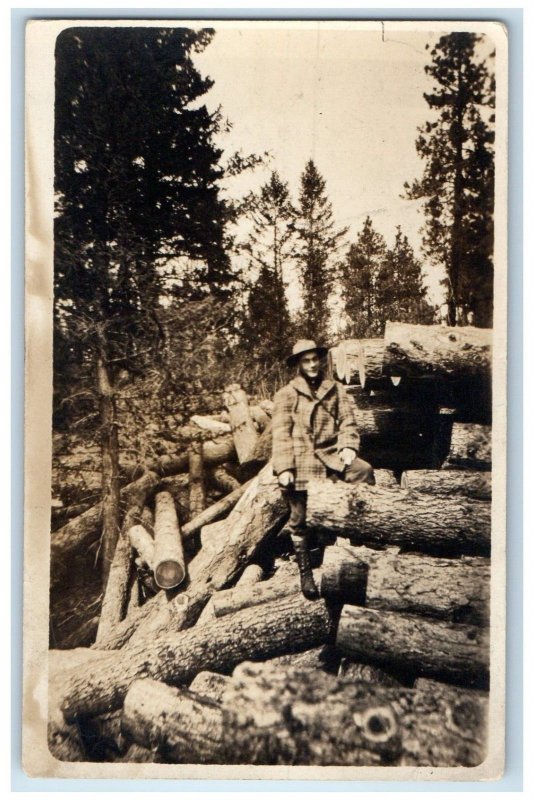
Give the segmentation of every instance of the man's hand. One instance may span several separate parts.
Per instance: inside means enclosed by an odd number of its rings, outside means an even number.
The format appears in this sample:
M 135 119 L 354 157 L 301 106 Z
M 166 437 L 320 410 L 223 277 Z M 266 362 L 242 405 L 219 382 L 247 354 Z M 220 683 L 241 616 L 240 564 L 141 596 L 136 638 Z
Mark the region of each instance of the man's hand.
M 343 448 L 339 453 L 340 459 L 345 466 L 349 466 L 353 461 L 356 456 L 356 452 L 350 448 Z
M 293 472 L 289 470 L 286 470 L 278 475 L 278 481 L 281 487 L 287 487 L 294 484 L 295 480 Z

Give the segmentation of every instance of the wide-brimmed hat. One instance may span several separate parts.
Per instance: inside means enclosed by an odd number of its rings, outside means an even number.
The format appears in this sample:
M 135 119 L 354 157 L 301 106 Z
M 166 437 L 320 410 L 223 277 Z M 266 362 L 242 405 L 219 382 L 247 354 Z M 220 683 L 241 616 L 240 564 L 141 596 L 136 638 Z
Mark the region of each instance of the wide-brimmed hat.
M 293 347 L 292 354 L 287 358 L 286 362 L 289 367 L 295 366 L 302 354 L 312 351 L 316 351 L 320 357 L 326 356 L 329 348 L 318 346 L 314 340 L 301 339 L 297 341 Z

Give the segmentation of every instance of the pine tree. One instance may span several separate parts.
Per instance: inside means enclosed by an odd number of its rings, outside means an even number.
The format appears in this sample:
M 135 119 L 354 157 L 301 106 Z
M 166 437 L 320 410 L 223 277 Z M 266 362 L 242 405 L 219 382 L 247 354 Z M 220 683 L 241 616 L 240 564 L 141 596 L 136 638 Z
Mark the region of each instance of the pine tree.
M 357 338 L 379 336 L 383 328 L 380 315 L 378 282 L 387 254 L 387 247 L 383 236 L 374 229 L 371 219 L 368 215 L 355 243 L 350 246 L 346 259 L 341 266 L 341 281 L 345 306 L 345 311 L 348 321 L 346 334 Z
M 95 397 L 102 444 L 103 566 L 105 582 L 119 527 L 118 455 L 119 451 L 115 385 L 118 374 L 141 371 L 154 365 L 164 337 L 158 316 L 160 296 L 165 289 L 163 265 L 173 259 L 191 258 L 193 278 L 183 280 L 184 290 L 224 293 L 233 277 L 224 248 L 225 207 L 217 184 L 223 173 L 213 138 L 220 127 L 220 117 L 198 102 L 213 84 L 196 71 L 191 54 L 206 47 L 213 35 L 209 30 L 98 27 L 66 29 L 56 43 L 55 164 L 56 219 L 55 224 L 55 261 L 56 389 L 64 397 L 73 375 L 80 381 L 74 388 Z
M 418 324 L 430 324 L 433 319 L 433 310 L 426 300 L 426 289 L 424 285 L 420 261 L 415 258 L 414 251 L 400 226 L 397 227 L 393 248 L 388 250 L 381 267 L 378 272 L 376 286 L 377 290 L 376 297 L 377 315 L 381 325 L 380 334 L 382 334 L 386 321 L 408 322 Z
M 313 160 L 309 160 L 301 176 L 298 215 L 296 226 L 299 239 L 296 252 L 302 286 L 303 302 L 303 315 L 306 321 L 308 337 L 323 342 L 327 340 L 330 314 L 328 302 L 335 279 L 335 271 L 338 263 L 336 255 L 347 232 L 347 228 L 336 230 L 333 218 L 332 206 L 327 197 L 325 181 L 318 171 Z
M 435 81 L 434 91 L 423 96 L 436 115 L 421 128 L 416 144 L 417 153 L 426 161 L 423 178 L 404 185 L 409 199 L 424 198 L 425 228 L 424 251 L 431 261 L 445 268 L 450 324 L 454 324 L 469 312 L 474 314 L 475 324 L 485 326 L 492 325 L 493 268 L 494 152 L 494 79 L 486 62 L 480 60 L 476 53 L 481 37 L 473 33 L 459 32 L 442 36 L 431 51 L 432 63 L 424 69 Z
M 266 369 L 272 364 L 279 363 L 287 353 L 290 337 L 290 319 L 285 288 L 285 272 L 292 259 L 295 237 L 295 211 L 291 202 L 287 183 L 282 181 L 277 172 L 273 171 L 269 179 L 257 193 L 252 193 L 246 197 L 242 209 L 252 224 L 252 228 L 241 249 L 249 255 L 251 260 L 251 272 L 259 271 L 257 279 L 249 291 L 245 320 L 242 333 L 243 344 L 247 352 Z

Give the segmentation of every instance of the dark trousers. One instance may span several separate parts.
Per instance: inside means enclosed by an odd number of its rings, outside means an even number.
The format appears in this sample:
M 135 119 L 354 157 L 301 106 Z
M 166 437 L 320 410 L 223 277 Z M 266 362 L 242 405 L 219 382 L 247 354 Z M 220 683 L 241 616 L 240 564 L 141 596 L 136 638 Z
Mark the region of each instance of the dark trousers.
M 289 487 L 281 490 L 290 512 L 289 518 L 283 530 L 290 535 L 304 536 L 306 532 L 306 514 L 307 494 L 306 490 L 296 490 Z M 327 470 L 327 477 L 332 480 L 342 480 L 348 483 L 366 483 L 371 485 L 375 484 L 373 468 L 368 462 L 356 457 L 343 473 Z

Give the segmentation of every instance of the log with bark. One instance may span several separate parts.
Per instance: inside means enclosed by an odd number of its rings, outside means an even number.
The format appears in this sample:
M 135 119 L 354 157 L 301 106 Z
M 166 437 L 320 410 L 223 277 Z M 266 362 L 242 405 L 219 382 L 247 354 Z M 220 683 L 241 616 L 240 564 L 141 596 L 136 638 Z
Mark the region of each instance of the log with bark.
M 225 433 L 231 433 L 231 427 L 229 423 L 218 420 L 211 416 L 193 415 L 190 421 L 200 428 L 216 435 L 219 435 Z
M 183 452 L 177 455 L 164 455 L 143 465 L 137 465 L 123 470 L 123 474 L 126 479 L 133 481 L 145 472 L 153 472 L 160 478 L 172 476 L 189 470 L 189 459 L 187 449 Z M 206 468 L 220 465 L 230 461 L 235 458 L 236 454 L 233 438 L 225 433 L 212 440 L 203 440 L 203 448 L 204 464 Z
M 491 519 L 491 506 L 486 502 L 464 497 L 433 497 L 427 494 L 407 493 L 400 489 L 389 489 L 361 484 L 314 480 L 308 484 L 308 526 L 349 538 L 355 543 L 375 545 L 399 545 L 405 550 L 415 550 L 453 556 L 464 554 L 487 555 L 490 549 Z
M 155 505 L 153 571 L 156 584 L 161 588 L 170 589 L 177 587 L 182 583 L 186 575 L 186 569 L 180 529 L 173 498 L 169 492 L 160 492 L 156 495 Z
M 184 538 L 189 537 L 198 532 L 205 527 L 218 520 L 218 518 L 224 516 L 233 509 L 252 484 L 253 478 L 247 483 L 240 485 L 234 490 L 203 511 L 197 516 L 184 525 L 182 529 L 182 535 Z
M 224 394 L 224 403 L 230 415 L 230 424 L 232 429 L 236 452 L 240 463 L 245 463 L 254 449 L 258 438 L 258 433 L 251 416 L 247 395 L 243 389 L 237 384 L 232 384 L 226 387 Z
M 153 681 L 137 681 L 128 693 L 123 714 L 123 728 L 138 744 L 157 751 L 159 760 L 169 763 L 239 763 L 335 766 L 409 765 L 414 766 L 475 766 L 484 760 L 487 725 L 487 698 L 478 693 L 465 690 L 437 696 L 424 691 L 372 685 L 301 668 L 246 663 L 237 668 L 218 705 L 186 690 L 178 690 Z
M 404 376 L 430 376 L 434 378 L 455 379 L 464 379 L 472 383 L 486 381 L 491 370 L 492 348 L 492 330 L 473 327 L 455 327 L 415 325 L 406 323 L 388 322 L 385 329 L 384 339 L 385 347 L 383 366 L 384 374 Z
M 221 700 L 223 694 L 230 682 L 230 678 L 223 674 L 206 670 L 198 673 L 189 686 L 190 691 L 217 702 Z
M 450 446 L 448 455 L 441 469 L 465 469 L 486 471 L 491 469 L 491 426 L 466 423 L 454 423 L 452 427 Z
M 385 344 L 382 338 L 361 339 L 361 350 L 359 364 L 359 382 L 362 388 L 370 388 L 373 386 L 379 386 L 388 385 L 384 381 L 384 377 L 382 368 L 385 349 Z
M 267 581 L 263 581 L 252 584 L 238 584 L 235 588 L 219 591 L 214 594 L 211 599 L 214 617 L 219 618 L 232 614 L 242 609 L 261 605 L 270 601 L 296 594 L 300 591 L 300 582 L 297 575 L 286 572 L 279 577 L 275 576 Z M 262 613 L 261 608 L 258 613 Z
M 204 482 L 204 473 L 203 452 L 202 443 L 193 443 L 189 450 L 189 512 L 192 519 L 204 511 L 206 507 L 206 498 Z
M 91 668 L 77 667 L 61 675 L 61 708 L 68 723 L 80 716 L 94 716 L 119 708 L 130 685 L 136 678 L 149 677 L 178 685 L 188 683 L 201 671 L 208 670 L 226 673 L 246 659 L 264 659 L 313 647 L 331 640 L 336 626 L 338 608 L 330 609 L 323 600 L 308 601 L 300 594 L 282 598 L 265 604 L 260 615 L 256 608 L 244 609 L 210 624 L 199 625 L 187 630 L 142 639 L 138 644 L 130 644 L 129 649 L 103 653 L 91 663 Z
M 451 470 L 416 470 L 404 472 L 401 478 L 401 487 L 409 492 L 415 491 L 436 496 L 464 496 L 474 499 L 491 501 L 491 477 L 490 473 L 478 471 Z
M 233 492 L 235 490 L 240 488 L 241 484 L 234 476 L 229 473 L 225 466 L 220 466 L 211 471 L 211 478 L 216 487 L 225 494 Z
M 337 629 L 336 646 L 340 652 L 354 659 L 384 667 L 393 667 L 420 676 L 436 677 L 463 686 L 473 686 L 487 688 L 489 675 L 489 629 L 485 627 L 451 623 L 439 620 L 431 620 L 415 615 L 364 608 L 346 605 L 342 611 Z
M 253 585 L 260 582 L 263 577 L 263 570 L 258 564 L 250 564 L 245 569 L 239 579 L 235 588 L 237 590 L 241 589 L 248 593 Z M 213 621 L 215 617 L 214 608 L 214 599 L 226 590 L 222 590 L 212 595 L 202 611 L 197 621 L 197 625 L 202 624 L 208 621 Z
M 361 341 L 357 339 L 348 339 L 340 342 L 335 349 L 335 364 L 334 369 L 335 377 L 346 384 L 356 383 L 359 379 L 359 372 L 362 349 Z
M 224 521 L 216 549 L 201 549 L 188 565 L 190 585 L 169 602 L 162 593 L 143 605 L 136 614 L 121 623 L 105 643 L 100 644 L 102 649 L 111 649 L 123 646 L 134 634 L 137 641 L 153 637 L 167 630 L 177 630 L 194 625 L 203 607 L 214 592 L 226 586 L 238 576 L 254 555 L 261 542 L 277 529 L 288 513 L 273 475 L 271 465 L 267 464 L 259 474 L 250 483 L 234 509 Z
M 323 561 L 323 580 L 326 575 L 333 583 L 348 560 L 365 564 L 368 568 L 366 584 L 365 605 L 370 608 L 418 614 L 456 622 L 484 625 L 489 624 L 490 608 L 490 559 L 479 557 L 466 557 L 447 559 L 415 553 L 401 553 L 394 547 L 378 550 L 362 546 L 352 547 L 340 538 L 335 545 L 325 549 Z

